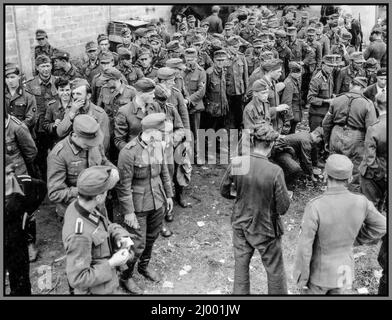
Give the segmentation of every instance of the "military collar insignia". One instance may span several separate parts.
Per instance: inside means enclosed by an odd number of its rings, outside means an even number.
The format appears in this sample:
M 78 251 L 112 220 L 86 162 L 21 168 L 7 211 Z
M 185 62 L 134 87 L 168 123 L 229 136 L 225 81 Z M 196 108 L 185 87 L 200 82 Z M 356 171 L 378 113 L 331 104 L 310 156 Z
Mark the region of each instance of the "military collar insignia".
M 100 215 L 97 215 L 94 209 L 94 212 L 90 212 L 85 209 L 80 205 L 78 201 L 75 202 L 75 207 L 78 212 L 81 216 L 89 221 L 96 226 L 98 226 L 100 218 Z

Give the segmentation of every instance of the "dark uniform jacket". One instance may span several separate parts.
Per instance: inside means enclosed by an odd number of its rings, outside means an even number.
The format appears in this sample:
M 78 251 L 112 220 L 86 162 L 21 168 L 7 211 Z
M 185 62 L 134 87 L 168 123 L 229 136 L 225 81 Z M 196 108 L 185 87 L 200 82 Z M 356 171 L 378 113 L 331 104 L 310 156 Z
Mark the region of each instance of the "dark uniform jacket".
M 26 81 L 25 85 L 25 89 L 28 93 L 32 94 L 35 98 L 37 107 L 36 120 L 35 128 L 37 132 L 42 133 L 46 132 L 43 127 L 43 123 L 46 112 L 47 105 L 50 100 L 56 99 L 57 95 L 57 91 L 55 87 L 54 83 L 56 79 L 54 76 L 51 76 L 48 82 L 44 83 L 38 75 L 33 78 L 33 79 Z
M 173 87 L 171 91 L 171 94 L 167 101 L 169 103 L 174 106 L 177 110 L 180 116 L 185 129 L 187 129 L 186 134 L 187 141 L 191 141 L 192 139 L 190 130 L 190 126 L 188 110 L 186 105 L 185 104 L 184 98 L 180 91 L 175 87 Z
M 206 72 L 207 78 L 206 89 L 206 93 L 204 99 L 205 111 L 213 117 L 222 117 L 228 114 L 229 107 L 226 92 L 226 72 L 224 68 L 219 71 L 215 66 L 209 68 Z
M 167 58 L 167 50 L 164 48 L 160 48 L 158 52 L 157 53 L 153 52 L 152 65 L 157 68 L 159 69 L 160 68 L 165 67 L 165 65 Z
M 26 91 L 20 86 L 15 92 L 14 96 L 11 96 L 7 86 L 5 86 L 5 107 L 8 114 L 14 116 L 26 124 L 29 129 L 33 129 L 36 122 L 36 115 L 37 107 L 35 97 Z
M 127 81 L 128 85 L 133 85 L 140 79 L 144 77 L 144 75 L 140 68 L 135 66 L 132 66 L 132 68 L 128 68 L 123 65 L 118 65 L 117 68 L 124 76 Z
M 223 32 L 222 19 L 215 15 L 209 15 L 205 20 L 209 22 L 209 26 L 208 33 L 221 33 Z
M 309 89 L 307 99 L 307 101 L 310 105 L 309 114 L 315 115 L 319 115 L 323 116 L 328 112 L 329 104 L 324 103 L 323 100 L 332 98 L 333 92 L 333 87 L 334 85 L 332 75 L 328 76 L 328 77 L 324 74 L 322 70 L 320 70 L 313 76 L 311 80 L 309 85 Z
M 259 38 L 261 34 L 261 31 L 256 28 L 255 28 L 252 30 L 246 27 L 240 31 L 239 36 L 241 37 L 248 42 L 253 43 L 255 39 Z
M 227 72 L 227 81 L 226 79 L 227 87 L 227 95 L 244 95 L 248 86 L 248 69 L 246 59 L 242 53 L 238 52 L 228 52 L 229 56 Z
M 377 85 L 377 83 L 376 83 L 369 86 L 364 90 L 363 95 L 369 99 L 373 102 L 377 101 L 376 100 L 375 98 L 378 92 Z
M 48 193 L 49 199 L 60 206 L 57 206 L 59 215 L 63 215 L 67 206 L 77 197 L 77 186 L 76 188 L 77 179 L 81 171 L 92 166 L 99 165 L 108 165 L 114 167 L 106 157 L 102 145 L 93 148 L 87 151 L 82 149 L 72 142 L 71 136 L 69 136 L 58 142 L 49 154 L 47 159 L 48 169 L 47 177 Z
M 34 140 L 33 140 L 29 131 L 25 124 L 15 117 L 8 115 L 5 122 L 5 165 L 14 164 L 16 165 L 15 173 L 18 175 L 30 173 L 31 174 L 30 166 L 32 165 L 35 158 L 37 154 L 37 149 Z
M 280 104 L 286 104 L 290 106 L 294 117 L 294 121 L 298 122 L 302 121 L 302 110 L 301 87 L 301 79 L 294 78 L 289 75 L 284 81 L 285 87 L 282 93 Z
M 381 180 L 386 179 L 387 175 L 387 114 L 382 114 L 377 120 L 377 121 L 368 127 L 365 138 L 365 151 L 363 160 L 360 166 L 361 175 L 368 179 Z
M 203 98 L 205 94 L 206 86 L 206 73 L 204 69 L 197 64 L 191 69 L 185 70 L 183 75 L 185 87 L 189 95 L 186 100 L 189 100 L 189 104 L 188 108 L 189 110 L 189 114 L 202 111 L 204 110 Z
M 380 64 L 382 58 L 386 52 L 387 51 L 387 47 L 385 42 L 380 39 L 379 39 L 370 43 L 370 45 L 365 49 L 364 54 L 364 59 L 366 60 L 369 58 L 375 58 Z
M 91 101 L 95 104 L 99 103 L 98 102 L 99 96 L 100 96 L 102 87 L 108 82 L 108 78 L 103 75 L 103 72 L 100 72 L 94 76 L 91 83 L 91 91 L 92 89 Z M 126 80 L 124 75 L 122 75 L 121 79 L 123 83 L 127 84 L 127 80 Z
M 125 145 L 142 132 L 141 120 L 149 113 L 149 108 L 154 109 L 154 105 L 146 106 L 144 113 L 140 106 L 136 105 L 135 99 L 129 103 L 120 107 L 115 118 L 114 125 L 114 142 L 119 151 L 125 146 Z
M 352 66 L 350 65 L 349 65 L 341 69 L 336 78 L 335 93 L 336 94 L 344 93 L 349 91 L 349 86 L 352 81 L 355 77 L 366 77 L 366 73 L 364 69 L 354 70 Z
M 330 40 L 327 35 L 323 34 L 320 34 L 322 35 L 316 37 L 316 41 L 317 41 L 321 44 L 322 50 L 322 56 L 331 54 L 330 53 Z
M 367 129 L 376 119 L 375 109 L 371 101 L 358 92 L 351 91 L 334 98 L 326 115 L 323 121 L 324 140 L 329 143 L 331 132 L 334 126 L 348 127 L 352 129 L 361 131 L 365 133 Z
M 229 166 L 222 180 L 220 187 L 220 192 L 223 197 L 230 199 L 235 199 L 235 202 L 231 221 L 233 229 L 241 229 L 251 236 L 257 239 L 264 239 L 277 238 L 284 234 L 284 230 L 280 216 L 286 213 L 290 205 L 290 201 L 284 178 L 283 170 L 278 166 L 270 162 L 267 157 L 253 153 L 249 156 L 235 157 Z M 236 195 L 231 192 L 234 187 Z
M 118 203 L 117 212 L 122 215 L 133 213 L 137 213 L 160 209 L 167 199 L 173 197 L 170 175 L 165 160 L 163 146 L 159 143 L 146 145 L 141 139 L 139 135 L 123 147 L 120 152 L 118 162 L 118 167 L 120 175 L 120 180 L 116 187 L 118 198 Z
M 332 289 L 345 285 L 350 286 L 353 282 L 355 273 L 354 266 L 354 259 L 352 250 L 354 243 L 365 244 L 381 238 L 386 233 L 386 219 L 376 209 L 373 204 L 363 195 L 350 192 L 345 187 L 339 188 L 330 188 L 322 195 L 310 201 L 306 206 L 303 218 L 302 229 L 297 248 L 296 259 L 293 276 L 295 282 L 305 286 L 309 283 L 322 287 Z
M 256 54 L 253 47 L 249 48 L 245 51 L 245 57 L 247 62 L 248 70 L 248 74 L 249 76 L 253 73 L 256 68 L 260 66 L 261 62 L 260 53 L 258 54 Z
M 111 92 L 109 87 L 105 84 L 100 91 L 100 95 L 98 99 L 97 106 L 102 108 L 108 116 L 109 120 L 109 133 L 111 138 L 114 133 L 114 120 L 120 107 L 121 107 L 131 102 L 135 96 L 136 90 L 131 86 L 130 86 L 123 83 L 118 91 Z
M 92 213 L 80 206 L 76 199 L 68 207 L 65 214 L 62 232 L 62 239 L 66 253 L 66 272 L 68 280 L 70 286 L 75 289 L 75 294 L 112 294 L 116 293 L 119 286 L 119 281 L 116 270 L 110 266 L 108 260 L 113 255 L 116 244 L 123 237 L 130 237 L 130 234 L 118 224 L 112 223 L 107 219 L 106 210 L 98 211 L 96 208 Z
M 95 59 L 97 60 L 92 64 L 91 63 L 89 60 L 87 61 L 81 66 L 80 71 L 83 76 L 90 84 L 90 86 L 95 75 L 99 73 L 101 70 L 99 59 Z
M 66 108 L 70 107 L 69 106 L 69 103 L 65 109 L 62 105 L 60 99 L 55 99 L 48 102 L 48 104 L 44 120 L 43 125 L 44 130 L 52 137 L 56 140 L 59 138 L 57 134 L 56 127 L 54 127 L 54 124 L 57 119 L 62 120 L 63 120 L 65 114 Z
M 286 144 L 293 148 L 300 163 L 302 168 L 306 174 L 311 175 L 312 173 L 312 162 L 311 158 L 312 144 L 311 133 L 304 131 L 300 131 L 293 134 L 283 135 L 282 139 Z

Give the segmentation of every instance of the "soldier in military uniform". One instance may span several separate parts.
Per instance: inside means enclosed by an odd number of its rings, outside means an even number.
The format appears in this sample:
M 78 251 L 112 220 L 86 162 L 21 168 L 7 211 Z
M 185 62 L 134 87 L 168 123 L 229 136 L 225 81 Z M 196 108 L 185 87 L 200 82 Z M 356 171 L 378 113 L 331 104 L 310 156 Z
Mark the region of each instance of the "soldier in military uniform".
M 158 68 L 156 67 L 152 64 L 152 60 L 153 56 L 152 57 L 152 52 L 148 49 L 143 48 L 139 53 L 139 57 L 137 62 L 137 66 L 140 67 L 140 68 L 143 73 L 144 77 L 152 79 L 154 79 L 156 76 Z
M 340 55 L 345 63 L 346 66 L 350 64 L 350 57 L 353 52 L 355 52 L 355 48 L 350 42 L 352 37 L 351 33 L 345 31 L 343 32 L 342 32 L 339 39 L 339 43 L 336 44 L 331 47 L 331 54 L 336 54 Z
M 380 211 L 383 209 L 384 201 L 386 200 L 387 184 L 387 113 L 386 92 L 377 94 L 375 104 L 378 114 L 377 120 L 367 128 L 364 145 L 364 156 L 359 168 L 361 174 L 360 179 L 361 191 Z
M 296 127 L 298 123 L 302 121 L 303 114 L 302 113 L 303 106 L 301 96 L 301 88 L 302 68 L 300 64 L 292 60 L 289 64 L 289 68 L 290 72 L 287 77 L 284 81 L 285 87 L 282 92 L 281 103 L 290 106 L 293 114 L 293 118 L 291 122 L 291 127 L 289 133 L 291 134 L 295 133 Z
M 288 27 L 287 30 L 288 47 L 291 49 L 292 55 L 292 61 L 301 62 L 304 58 L 304 48 L 303 50 L 304 42 L 301 40 L 297 39 L 297 31 L 295 27 Z
M 93 295 L 100 294 L 119 294 L 119 278 L 117 274 L 117 268 L 124 265 L 132 256 L 131 247 L 133 243 L 128 232 L 118 224 L 109 222 L 104 205 L 107 192 L 115 186 L 119 179 L 118 171 L 111 167 L 98 165 L 82 170 L 74 188 L 78 197 L 69 205 L 65 213 L 62 234 L 62 238 L 66 255 L 66 271 L 68 282 L 75 294 Z
M 76 78 L 81 78 L 82 76 L 77 67 L 72 64 L 69 60 L 70 58 L 69 53 L 68 53 L 64 51 L 56 50 L 54 54 L 51 57 L 53 64 L 54 68 L 52 72 L 54 76 L 66 78 L 70 80 L 74 80 Z
M 366 76 L 368 80 L 368 86 L 369 86 L 377 82 L 377 72 L 380 68 L 380 67 L 376 59 L 372 58 L 368 58 L 366 61 L 365 65 L 364 63 L 364 67 L 366 74 Z
M 114 167 L 104 154 L 103 142 L 104 136 L 98 122 L 92 116 L 85 114 L 76 115 L 73 121 L 72 130 L 71 134 L 57 143 L 50 153 L 47 160 L 48 166 L 48 198 L 56 204 L 56 211 L 61 220 L 64 215 L 65 209 L 77 196 L 77 191 L 76 184 L 78 176 L 83 169 L 96 165 L 108 165 Z
M 322 50 L 322 57 L 330 54 L 330 40 L 327 35 L 323 33 L 324 27 L 324 26 L 321 22 L 317 22 L 315 25 L 316 33 L 316 38 L 315 40 L 321 44 Z
M 312 78 L 309 85 L 309 90 L 307 98 L 307 102 L 310 106 L 309 111 L 309 125 L 310 131 L 315 130 L 322 122 L 325 115 L 328 111 L 331 101 L 334 96 L 333 92 L 334 86 L 332 74 L 334 67 L 336 67 L 336 60 L 334 55 L 328 55 L 323 57 L 321 70 L 316 73 Z M 319 147 L 313 149 L 312 158 L 313 166 L 321 166 L 321 162 L 318 164 L 318 154 L 320 151 Z
M 204 69 L 197 64 L 197 52 L 195 48 L 189 48 L 185 50 L 186 68 L 183 74 L 185 88 L 189 96 L 186 97 L 189 114 L 190 128 L 193 134 L 194 142 L 194 155 L 197 162 L 202 159 L 199 159 L 199 144 L 198 131 L 200 128 L 201 111 L 204 111 L 204 107 L 203 98 L 205 94 L 206 77 L 206 73 Z
M 93 41 L 91 41 L 87 43 L 85 47 L 87 56 L 88 56 L 88 61 L 84 62 L 81 67 L 80 70 L 84 78 L 91 84 L 94 77 L 97 74 L 101 71 L 100 60 L 99 62 L 98 55 L 99 53 L 97 44 Z
M 134 88 L 136 89 L 135 96 L 132 101 L 127 104 L 120 107 L 115 118 L 114 127 L 114 142 L 119 151 L 142 131 L 141 121 L 147 114 L 148 109 L 151 107 L 154 97 L 155 82 L 148 78 L 142 78 L 135 83 Z
M 144 75 L 140 68 L 133 64 L 132 62 L 132 58 L 131 54 L 127 49 L 123 48 L 119 48 L 118 51 L 119 64 L 116 66 L 124 76 L 127 81 L 129 85 L 133 86 L 135 82 L 144 77 Z
M 9 272 L 10 295 L 21 296 L 31 295 L 31 287 L 29 275 L 29 257 L 28 242 L 25 235 L 26 230 L 26 226 L 23 220 L 26 214 L 31 215 L 34 211 L 38 209 L 46 194 L 46 187 L 45 183 L 26 174 L 19 175 L 15 173 L 15 166 L 12 164 L 5 166 L 4 215 L 3 213 L 4 231 L 4 268 Z
M 120 71 L 116 68 L 110 67 L 104 73 L 108 80 L 106 84 L 102 87 L 98 101 L 97 106 L 104 109 L 109 119 L 109 125 L 110 147 L 108 155 L 110 160 L 114 163 L 117 163 L 118 154 L 118 150 L 114 142 L 114 120 L 117 115 L 118 110 L 123 106 L 129 104 L 136 95 L 136 90 L 122 81 L 122 75 Z
M 167 102 L 174 106 L 177 110 L 180 116 L 185 129 L 186 142 L 191 143 L 192 139 L 190 128 L 189 116 L 188 111 L 187 104 L 182 93 L 175 85 L 176 75 L 182 78 L 178 79 L 183 82 L 183 79 L 181 75 L 177 75 L 178 71 L 174 67 L 181 67 L 181 65 L 171 64 L 174 59 L 169 63 L 173 68 L 164 67 L 159 69 L 157 73 L 158 84 L 159 83 L 172 92 L 168 97 Z M 179 61 L 181 64 L 183 62 Z
M 276 50 L 278 53 L 278 58 L 283 61 L 282 75 L 280 80 L 284 81 L 284 80 L 287 76 L 289 73 L 289 62 L 292 58 L 292 55 L 291 50 L 288 46 L 286 40 L 287 35 L 285 31 L 283 30 L 277 30 L 275 33 L 276 40 L 276 44 L 275 46 Z
M 350 64 L 339 71 L 336 78 L 336 83 L 334 92 L 337 94 L 348 92 L 350 84 L 355 77 L 366 77 L 366 73 L 363 67 L 365 61 L 362 52 L 353 52 L 350 56 Z
M 19 119 L 20 121 L 24 122 L 31 132 L 33 133 L 36 120 L 36 113 L 37 109 L 35 97 L 31 94 L 27 92 L 21 84 L 21 76 L 19 67 L 15 64 L 11 63 L 6 63 L 5 68 L 5 109 L 7 113 Z
M 168 60 L 170 59 L 177 58 L 181 58 L 184 62 L 184 48 L 181 46 L 179 41 L 177 40 L 171 40 L 166 46 L 167 51 L 168 49 Z
M 243 38 L 246 41 L 252 44 L 253 43 L 255 39 L 259 38 L 261 33 L 256 27 L 256 21 L 255 17 L 249 17 L 247 23 L 246 27 L 239 32 L 239 36 Z
M 34 49 L 34 56 L 35 60 L 38 56 L 43 55 L 49 56 L 50 58 L 57 49 L 53 47 L 49 44 L 48 39 L 47 33 L 43 30 L 42 29 L 38 29 L 35 34 L 36 36 L 36 40 L 38 44 Z
M 316 34 L 316 30 L 311 27 L 307 27 L 307 39 L 304 46 L 306 53 L 307 51 L 307 56 L 303 60 L 304 66 L 303 64 L 304 72 L 302 78 L 302 98 L 305 102 L 308 92 L 309 84 L 313 74 L 321 68 L 322 54 L 321 44 L 315 41 Z
M 134 65 L 139 57 L 140 49 L 141 49 L 136 43 L 132 41 L 132 36 L 131 31 L 127 28 L 122 28 L 121 31 L 122 43 L 118 45 L 116 49 L 118 54 L 118 52 L 119 48 L 123 47 L 129 51 L 131 55 L 132 62 Z
M 308 32 L 309 22 L 309 13 L 305 11 L 306 12 L 302 12 L 301 19 L 297 24 L 296 26 L 297 30 L 297 35 L 298 39 L 302 39 L 305 40 L 307 36 Z
M 59 78 L 55 80 L 55 85 L 57 92 L 57 98 L 49 101 L 47 107 L 43 124 L 43 127 L 53 143 L 55 143 L 60 140 L 57 131 L 57 127 L 64 117 L 66 110 L 71 107 L 71 86 L 70 81 L 66 78 Z
M 340 95 L 332 100 L 328 111 L 322 123 L 324 131 L 325 144 L 325 148 L 332 153 L 338 153 L 346 155 L 354 164 L 350 186 L 353 191 L 359 191 L 359 167 L 364 155 L 364 141 L 367 128 L 376 121 L 376 116 L 375 110 L 372 102 L 368 99 L 364 97 L 362 93 L 367 85 L 367 79 L 363 77 L 356 77 L 350 84 L 349 92 Z
M 245 56 L 247 61 L 248 71 L 248 75 L 250 76 L 256 68 L 260 65 L 261 61 L 260 55 L 263 48 L 262 40 L 260 39 L 255 39 L 254 43 L 253 41 L 252 43 L 252 47 L 248 48 L 245 52 Z
M 373 40 L 365 50 L 363 55 L 365 59 L 371 58 L 375 58 L 380 64 L 382 68 L 385 66 L 386 61 L 382 60 L 384 59 L 387 51 L 387 47 L 386 43 L 382 40 L 382 29 L 376 28 L 371 33 L 372 38 L 373 36 Z
M 365 196 L 348 191 L 346 185 L 351 178 L 353 164 L 345 155 L 333 154 L 327 160 L 325 169 L 326 173 L 327 189 L 323 194 L 309 201 L 305 208 L 297 250 L 293 275 L 293 279 L 300 289 L 302 294 L 327 295 L 350 294 L 355 275 L 353 253 L 353 245 L 366 245 L 380 239 L 386 232 L 386 219 L 379 213 L 371 202 Z
M 268 160 L 269 155 L 275 142 L 279 135 L 267 122 L 255 129 L 253 142 L 254 148 L 250 155 L 233 158 L 232 162 L 225 174 L 220 185 L 220 192 L 223 197 L 235 200 L 232 218 L 234 255 L 235 261 L 234 283 L 233 294 L 238 295 L 250 295 L 249 265 L 255 249 L 259 251 L 268 278 L 268 294 L 287 294 L 287 281 L 284 268 L 282 249 L 281 244 L 283 232 L 283 225 L 280 216 L 286 213 L 290 205 L 290 199 L 284 179 L 282 169 Z
M 44 55 L 36 57 L 35 63 L 38 75 L 31 79 L 25 82 L 25 90 L 29 93 L 35 96 L 35 98 L 37 105 L 36 121 L 34 133 L 35 142 L 38 150 L 38 153 L 36 159 L 36 165 L 39 169 L 40 178 L 45 181 L 47 168 L 46 165 L 46 161 L 48 150 L 52 143 L 48 137 L 43 127 L 43 123 L 48 102 L 56 98 L 57 94 L 57 91 L 54 84 L 55 80 L 55 77 L 51 75 L 52 64 L 50 58 Z
M 212 64 L 213 63 L 209 55 L 206 51 L 206 48 L 203 48 L 203 44 L 205 44 L 205 39 L 203 39 L 203 37 L 198 34 L 196 34 L 192 39 L 192 47 L 196 49 L 197 51 L 197 61 L 198 65 L 202 67 L 206 71 Z
M 167 59 L 167 50 L 163 47 L 162 40 L 158 35 L 154 34 L 149 39 L 149 43 L 151 47 L 152 55 L 152 65 L 157 68 L 165 67 L 165 63 Z
M 5 119 L 5 165 L 13 165 L 14 169 L 12 170 L 18 175 L 30 175 L 34 177 L 38 176 L 38 175 L 34 161 L 37 155 L 37 148 L 26 125 L 15 117 L 10 115 L 5 111 L 6 116 Z M 26 218 L 26 223 L 25 230 L 28 246 L 30 261 L 35 261 L 37 257 L 38 251 L 35 246 L 36 238 L 36 225 L 34 211 L 31 211 Z
M 108 79 L 105 75 L 105 71 L 106 69 L 114 67 L 114 58 L 111 52 L 102 52 L 104 53 L 100 53 L 99 57 L 100 65 L 100 71 L 92 78 L 91 85 L 91 89 L 92 93 L 91 100 L 94 104 L 97 104 L 101 89 L 105 85 L 108 80 Z M 123 79 L 126 83 L 126 80 L 124 76 L 123 75 Z
M 165 113 L 155 113 L 147 116 L 142 120 L 142 132 L 123 147 L 120 152 L 118 166 L 120 174 L 120 180 L 116 187 L 118 198 L 118 213 L 124 217 L 124 225 L 131 234 L 134 245 L 135 256 L 133 260 L 128 263 L 128 269 L 122 275 L 123 285 L 132 293 L 141 295 L 142 291 L 135 282 L 132 276 L 136 262 L 138 261 L 138 272 L 151 281 L 160 281 L 160 275 L 149 266 L 154 243 L 160 232 L 164 215 L 164 204 L 169 213 L 173 208 L 171 181 L 168 169 L 165 160 L 163 147 L 161 143 L 162 135 L 160 130 L 164 130 Z
M 113 54 L 114 60 L 114 64 L 116 65 L 118 64 L 118 60 L 119 58 L 117 53 L 112 51 L 110 51 L 110 44 L 108 35 L 104 34 L 99 34 L 97 38 L 97 42 L 99 49 L 99 54 L 103 53 L 104 52 L 110 52 Z

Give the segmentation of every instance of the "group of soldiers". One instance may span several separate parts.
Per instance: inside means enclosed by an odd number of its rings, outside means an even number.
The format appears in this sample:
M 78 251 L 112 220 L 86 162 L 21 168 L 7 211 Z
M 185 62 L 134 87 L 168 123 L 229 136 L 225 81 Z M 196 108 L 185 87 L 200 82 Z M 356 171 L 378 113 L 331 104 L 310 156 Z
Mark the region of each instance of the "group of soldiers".
M 36 30 L 35 64 L 34 77 L 24 81 L 22 71 L 15 63 L 5 63 L 6 190 L 10 227 L 20 235 L 17 246 L 10 237 L 6 259 L 12 294 L 30 294 L 28 263 L 37 259 L 35 213 L 47 193 L 47 202 L 53 203 L 63 229 L 62 235 L 66 254 L 66 270 L 71 294 L 110 294 L 118 292 L 119 284 L 135 295 L 143 292 L 133 279 L 134 267 L 138 262 L 138 272 L 151 281 L 160 281 L 161 276 L 149 266 L 154 243 L 159 234 L 169 238 L 172 233 L 166 222 L 173 222 L 173 198 L 182 207 L 190 206 L 184 196 L 184 188 L 189 185 L 193 163 L 204 164 L 206 160 L 200 129 L 231 130 L 243 141 L 240 158 L 234 157 L 221 187 L 222 194 L 229 198 L 237 197 L 233 223 L 236 266 L 234 294 L 249 294 L 249 262 L 255 248 L 261 251 L 268 275 L 269 293 L 287 294 L 280 240 L 284 229 L 274 219 L 287 211 L 291 196 L 285 185 L 292 186 L 300 176 L 317 182 L 324 167 L 330 184 L 344 189 L 342 183 L 348 183 L 350 190 L 363 193 L 371 202 L 352 195 L 352 203 L 362 203 L 363 218 L 352 233 L 354 239 L 344 239 L 349 251 L 362 223 L 370 225 L 363 232 L 362 243 L 380 238 L 385 232 L 385 221 L 371 203 L 380 211 L 385 208 L 386 190 L 386 29 L 381 25 L 372 29 L 370 45 L 360 52 L 361 34 L 354 32 L 357 21 L 349 14 L 331 14 L 325 24 L 308 14 L 287 6 L 284 17 L 264 7 L 237 9 L 223 26 L 218 7 L 214 5 L 211 15 L 200 22 L 192 15 L 177 23 L 175 32 L 169 35 L 163 23 L 151 23 L 145 28 L 121 30 L 122 42 L 111 52 L 108 34 L 100 34 L 85 45 L 86 56 L 76 64 L 68 52 L 51 46 L 45 30 Z M 252 157 L 250 175 L 255 181 L 239 179 L 232 169 L 250 155 Z M 305 110 L 308 114 L 309 132 L 296 127 L 303 119 Z M 312 281 L 324 293 L 336 287 Z M 305 217 L 315 215 L 316 205 L 305 208 Z M 33 199 L 22 203 L 14 198 L 23 197 Z M 333 159 L 334 154 L 345 155 L 343 159 Z M 255 218 L 249 227 L 252 214 L 266 218 Z M 267 185 L 258 188 L 261 179 Z M 306 284 L 309 274 L 300 280 Z M 40 186 L 26 187 L 22 183 Z

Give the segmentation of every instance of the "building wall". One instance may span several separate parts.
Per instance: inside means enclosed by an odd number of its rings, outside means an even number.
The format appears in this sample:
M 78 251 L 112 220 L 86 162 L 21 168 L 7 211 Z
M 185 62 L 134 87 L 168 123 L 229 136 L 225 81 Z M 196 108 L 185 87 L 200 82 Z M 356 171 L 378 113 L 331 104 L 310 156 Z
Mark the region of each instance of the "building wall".
M 112 20 L 121 20 L 133 18 L 143 19 L 147 20 L 163 18 L 169 22 L 171 6 L 100 6 L 90 6 L 86 5 L 76 6 L 65 5 L 63 6 L 57 5 L 21 6 L 6 6 L 6 61 L 15 62 L 19 64 L 27 77 L 31 77 L 33 70 L 33 55 L 35 43 L 35 29 L 44 29 L 48 35 L 49 41 L 54 47 L 65 50 L 70 53 L 72 58 L 79 58 L 84 55 L 84 46 L 89 41 L 96 41 L 98 33 L 106 33 L 108 22 Z

